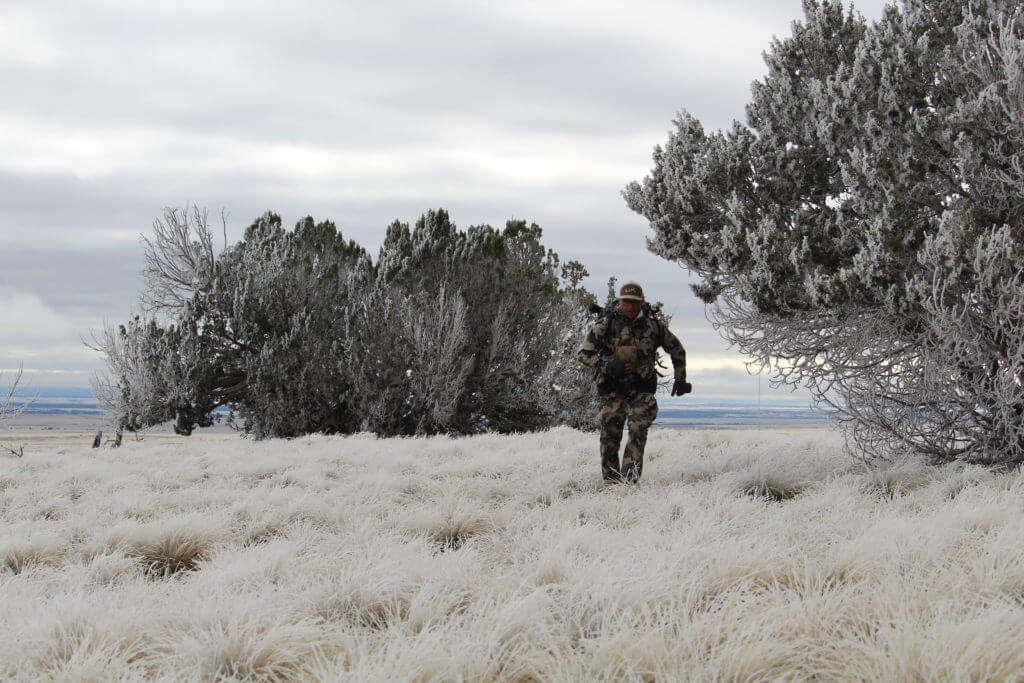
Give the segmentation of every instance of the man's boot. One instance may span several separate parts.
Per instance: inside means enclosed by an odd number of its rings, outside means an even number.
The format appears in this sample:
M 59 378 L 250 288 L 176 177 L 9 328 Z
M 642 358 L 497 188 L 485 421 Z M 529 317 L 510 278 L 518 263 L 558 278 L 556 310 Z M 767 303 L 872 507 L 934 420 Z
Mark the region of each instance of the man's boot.
M 621 481 L 619 451 L 622 434 L 622 421 L 612 419 L 601 424 L 600 447 L 602 475 L 604 482 L 616 482 Z
M 618 454 L 616 452 L 614 458 L 606 457 L 602 453 L 602 478 L 605 483 L 617 483 L 622 481 L 622 475 L 620 471 Z
M 642 475 L 644 454 L 648 430 L 644 429 L 631 429 L 622 458 L 621 474 L 624 480 L 629 483 L 638 483 Z

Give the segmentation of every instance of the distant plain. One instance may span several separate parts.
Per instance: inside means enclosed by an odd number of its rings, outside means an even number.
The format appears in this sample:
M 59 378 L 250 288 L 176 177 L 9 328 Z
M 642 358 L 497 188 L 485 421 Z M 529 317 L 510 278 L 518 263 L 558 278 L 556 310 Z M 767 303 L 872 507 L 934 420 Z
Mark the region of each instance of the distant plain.
M 98 431 L 104 431 L 104 440 L 114 436 L 110 422 L 100 406 L 86 389 L 62 390 L 48 390 L 34 401 L 24 413 L 9 420 L 0 431 L 0 444 L 7 443 L 24 446 L 27 452 L 48 448 L 91 444 Z M 829 425 L 823 413 L 810 409 L 806 404 L 797 402 L 785 403 L 777 402 L 759 406 L 755 402 L 740 400 L 714 402 L 692 397 L 675 398 L 659 395 L 660 410 L 654 428 L 691 429 L 817 429 Z M 125 435 L 124 439 L 143 438 L 152 442 L 174 442 L 186 438 L 174 434 L 172 422 L 142 430 L 138 436 Z M 240 433 L 221 421 L 213 427 L 195 430 L 193 437 L 223 439 Z

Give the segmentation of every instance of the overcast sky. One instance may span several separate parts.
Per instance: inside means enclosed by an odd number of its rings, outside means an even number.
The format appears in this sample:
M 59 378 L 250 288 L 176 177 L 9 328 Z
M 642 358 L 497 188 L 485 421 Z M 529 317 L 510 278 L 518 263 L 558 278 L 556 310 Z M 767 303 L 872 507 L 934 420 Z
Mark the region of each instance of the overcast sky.
M 35 386 L 84 386 L 102 361 L 81 343 L 90 330 L 128 318 L 139 290 L 140 238 L 163 207 L 190 203 L 228 214 L 228 241 L 265 210 L 278 211 L 289 226 L 305 214 L 332 221 L 374 254 L 393 219 L 412 222 L 428 208 L 446 207 L 459 227 L 522 218 L 542 225 L 545 243 L 566 259 L 580 259 L 592 273 L 589 285 L 600 294 L 609 275 L 642 282 L 649 298 L 663 301 L 688 352 L 689 375 L 702 397 L 752 395 L 758 385 L 705 319 L 703 305 L 690 293 L 686 271 L 645 251 L 646 220 L 628 210 L 619 192 L 650 171 L 652 147 L 665 141 L 674 115 L 685 107 L 713 130 L 742 117 L 752 81 L 764 75 L 762 55 L 773 36 L 785 37 L 802 13 L 799 0 L 722 0 L 489 2 L 221 1 L 146 3 L 130 0 L 2 1 L 0 5 L 0 366 L 8 371 L 23 363 Z M 883 0 L 856 0 L 854 4 L 868 19 L 880 16 Z

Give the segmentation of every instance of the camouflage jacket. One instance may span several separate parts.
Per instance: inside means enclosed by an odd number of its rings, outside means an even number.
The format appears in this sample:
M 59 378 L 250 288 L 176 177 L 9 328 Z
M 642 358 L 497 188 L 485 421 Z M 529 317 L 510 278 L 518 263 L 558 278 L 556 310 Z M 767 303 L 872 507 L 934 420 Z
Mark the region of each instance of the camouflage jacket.
M 618 393 L 627 393 L 632 390 L 652 393 L 656 390 L 658 377 L 655 368 L 658 347 L 663 348 L 672 359 L 675 379 L 686 379 L 685 350 L 676 336 L 657 320 L 642 310 L 631 324 L 620 311 L 614 310 L 603 315 L 592 327 L 578 353 L 579 361 L 597 371 L 598 391 L 603 394 Z M 612 377 L 607 371 L 608 363 L 617 357 L 633 363 L 633 372 L 621 378 Z

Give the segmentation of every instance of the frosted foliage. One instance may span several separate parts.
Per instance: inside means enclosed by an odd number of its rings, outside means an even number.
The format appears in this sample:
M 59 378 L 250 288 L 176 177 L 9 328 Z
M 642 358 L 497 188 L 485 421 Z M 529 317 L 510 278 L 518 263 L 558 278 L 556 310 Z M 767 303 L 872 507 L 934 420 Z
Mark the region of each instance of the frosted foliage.
M 126 441 L 119 449 L 71 448 L 0 459 L 0 605 L 0 678 L 6 681 L 158 680 L 447 681 L 460 680 L 1015 680 L 1024 666 L 1019 637 L 1024 625 L 1022 475 L 956 464 L 930 468 L 913 459 L 870 470 L 845 455 L 840 435 L 822 429 L 785 432 L 652 430 L 643 481 L 638 487 L 602 486 L 596 435 L 560 428 L 529 435 L 380 439 L 369 434 L 260 441 L 201 435 L 179 443 Z
M 376 284 L 357 298 L 358 305 L 346 331 L 353 399 L 364 413 L 362 427 L 382 434 L 496 431 L 519 431 L 561 424 L 579 425 L 591 419 L 594 396 L 593 382 L 578 369 L 574 350 L 584 332 L 586 305 L 593 297 L 578 286 L 587 271 L 577 262 L 569 262 L 560 275 L 558 256 L 539 245 L 540 228 L 511 220 L 501 233 L 487 226 L 472 226 L 465 234 L 456 230 L 444 212 L 429 212 L 411 230 L 404 224 L 392 224 L 378 260 Z
M 396 287 L 386 287 L 365 298 L 360 312 L 349 335 L 350 342 L 348 355 L 352 380 L 352 397 L 364 408 L 363 429 L 387 434 L 402 430 L 405 423 L 412 421 L 412 430 L 418 433 L 431 433 L 452 429 L 473 365 L 465 302 L 461 296 L 441 290 L 436 297 L 415 299 L 406 295 Z
M 591 370 L 575 361 L 580 344 L 593 324 L 593 319 L 582 306 L 565 303 L 551 313 L 552 322 L 544 327 L 552 337 L 546 341 L 549 349 L 549 355 L 536 385 L 535 398 L 544 408 L 546 413 L 559 416 L 559 422 L 580 429 L 591 428 L 595 407 L 594 377 Z
M 422 409 L 423 420 L 428 420 L 435 425 L 432 429 L 417 429 L 421 433 L 441 431 L 453 422 L 457 411 L 461 391 L 472 369 L 473 361 L 469 353 L 470 335 L 466 319 L 466 303 L 460 295 L 449 295 L 443 287 L 425 310 L 414 310 L 407 304 L 401 316 L 404 334 L 410 342 L 409 373 L 415 394 L 429 401 L 430 405 Z
M 147 362 L 150 357 L 146 343 L 148 340 L 140 320 L 136 319 L 117 329 L 105 327 L 97 338 L 92 339 L 92 348 L 104 353 L 107 366 L 106 372 L 98 373 L 92 377 L 91 386 L 98 401 L 110 412 L 132 417 L 123 424 L 124 428 L 133 429 L 135 421 L 143 423 L 151 417 L 158 423 L 168 418 L 160 407 L 169 403 L 166 395 L 167 389 L 173 389 L 174 385 L 163 383 L 166 375 Z
M 540 245 L 540 227 L 510 220 L 502 231 L 483 225 L 460 232 L 443 211 L 429 211 L 413 226 L 396 222 L 389 227 L 376 264 L 358 244 L 346 240 L 332 223 L 302 219 L 293 231 L 284 230 L 279 216 L 267 213 L 248 227 L 242 240 L 214 257 L 203 213 L 169 210 L 146 245 L 146 287 L 140 298 L 146 315 L 101 332 L 91 345 L 106 356 L 108 370 L 94 378 L 94 391 L 109 410 L 118 428 L 137 430 L 173 419 L 180 434 L 212 423 L 219 407 L 230 407 L 246 431 L 259 438 L 369 430 L 382 435 L 525 431 L 560 424 L 582 425 L 589 418 L 595 397 L 592 382 L 579 370 L 574 353 L 585 326 L 586 305 L 594 299 L 579 283 L 588 273 L 578 261 L 561 264 L 556 254 Z
M 706 133 L 697 120 L 684 112 L 664 149 L 656 149 L 652 174 L 624 192 L 631 207 L 652 221 L 651 250 L 686 266 L 702 280 L 694 289 L 709 305 L 713 322 L 758 366 L 772 369 L 781 383 L 807 385 L 820 403 L 832 409 L 860 454 L 873 459 L 915 450 L 937 461 L 956 459 L 993 464 L 1024 462 L 1024 294 L 1019 267 L 1024 255 L 1024 12 L 1015 1 L 995 0 L 973 3 L 909 0 L 870 26 L 835 3 L 806 3 L 806 18 L 766 53 L 768 76 L 754 84 L 746 125 L 735 123 L 729 131 Z

